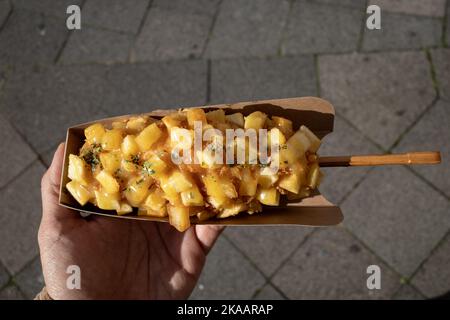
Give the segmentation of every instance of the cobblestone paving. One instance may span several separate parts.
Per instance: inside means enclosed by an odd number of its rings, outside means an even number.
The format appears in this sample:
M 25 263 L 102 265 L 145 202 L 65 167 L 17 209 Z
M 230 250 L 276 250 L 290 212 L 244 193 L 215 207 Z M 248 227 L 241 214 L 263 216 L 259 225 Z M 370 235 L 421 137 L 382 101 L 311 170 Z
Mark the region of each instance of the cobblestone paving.
M 345 216 L 344 224 L 334 228 L 316 229 L 301 227 L 260 227 L 228 228 L 212 251 L 192 299 L 300 299 L 304 298 L 345 299 L 424 299 L 440 295 L 450 290 L 450 128 L 450 1 L 446 0 L 192 0 L 188 1 L 140 0 L 0 0 L 0 124 L 2 161 L 0 165 L 0 299 L 31 299 L 44 286 L 36 237 L 41 213 L 40 180 L 68 126 L 101 117 L 146 111 L 159 107 L 173 107 L 248 100 L 313 95 L 328 99 L 336 106 L 335 132 L 324 139 L 322 154 L 386 153 L 413 150 L 440 150 L 444 160 L 440 166 L 401 168 L 327 169 L 321 191 L 332 201 L 340 205 Z M 65 28 L 66 9 L 69 4 L 82 5 L 82 31 L 69 31 Z M 382 8 L 382 30 L 365 29 L 366 7 L 375 3 Z M 377 264 L 382 272 L 382 290 L 367 290 L 367 266 Z

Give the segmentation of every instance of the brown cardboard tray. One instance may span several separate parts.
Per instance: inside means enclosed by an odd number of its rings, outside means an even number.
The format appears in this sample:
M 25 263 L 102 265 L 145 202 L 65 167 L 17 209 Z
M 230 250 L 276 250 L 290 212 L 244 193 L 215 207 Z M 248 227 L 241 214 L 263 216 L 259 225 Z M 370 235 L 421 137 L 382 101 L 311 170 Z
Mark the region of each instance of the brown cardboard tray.
M 264 207 L 262 212 L 250 215 L 244 212 L 236 216 L 223 219 L 212 219 L 205 221 L 198 221 L 196 217 L 191 217 L 192 224 L 245 225 L 293 225 L 316 226 L 329 226 L 339 224 L 343 219 L 340 208 L 331 203 L 316 190 L 311 197 L 294 201 L 284 201 L 277 207 Z M 300 97 L 296 98 L 279 99 L 204 106 L 200 107 L 208 111 L 220 108 L 227 114 L 239 112 L 247 115 L 255 111 L 261 111 L 266 113 L 270 116 L 280 116 L 290 119 L 293 123 L 294 129 L 298 129 L 301 125 L 305 125 L 309 128 L 321 139 L 333 130 L 334 116 L 334 107 L 325 100 L 314 97 Z M 84 129 L 90 125 L 99 122 L 107 126 L 114 121 L 128 118 L 133 115 L 119 116 L 81 124 L 69 128 L 67 132 L 59 203 L 64 207 L 85 213 L 103 215 L 123 219 L 133 219 L 168 222 L 168 218 L 161 218 L 145 216 L 137 216 L 136 211 L 128 215 L 118 215 L 113 211 L 102 210 L 90 204 L 81 207 L 64 187 L 69 182 L 68 173 L 69 154 L 78 154 L 79 150 L 84 142 Z M 175 110 L 157 110 L 145 114 L 159 119 Z

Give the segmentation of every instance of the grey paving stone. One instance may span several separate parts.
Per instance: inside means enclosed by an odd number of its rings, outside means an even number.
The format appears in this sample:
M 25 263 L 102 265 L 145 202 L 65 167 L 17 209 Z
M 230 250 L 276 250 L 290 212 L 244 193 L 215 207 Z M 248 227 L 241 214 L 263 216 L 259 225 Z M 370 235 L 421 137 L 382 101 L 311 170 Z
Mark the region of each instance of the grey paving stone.
M 431 51 L 432 59 L 433 64 L 436 72 L 437 80 L 440 92 L 440 96 L 449 101 L 450 101 L 450 49 L 439 49 Z
M 41 0 L 37 1 L 23 0 L 10 0 L 15 8 L 20 8 L 27 9 L 42 13 L 48 14 L 65 20 L 68 16 L 66 12 L 68 5 L 77 5 L 81 7 L 83 0 Z
M 119 0 L 87 0 L 82 9 L 82 15 L 83 23 L 90 25 L 112 30 L 136 33 L 146 12 L 150 0 L 129 0 L 125 1 Z
M 412 283 L 429 298 L 440 296 L 450 291 L 450 271 L 449 267 L 450 263 L 450 235 L 447 236 L 426 262 L 421 267 L 417 273 L 413 276 Z
M 225 232 L 226 236 L 267 276 L 271 276 L 281 264 L 286 259 L 293 253 L 298 246 L 313 229 L 304 227 L 270 226 L 268 227 L 239 227 L 227 228 Z
M 11 6 L 9 0 L 1 0 L 0 3 L 0 26 L 2 26 L 9 14 L 11 9 Z
M 0 116 L 0 135 L 2 138 L 2 142 L 0 145 L 0 152 L 3 156 L 3 160 L 0 164 L 0 188 L 4 186 L 35 160 L 37 156 L 25 142 L 7 120 Z
M 407 14 L 420 15 L 440 17 L 444 16 L 445 12 L 445 6 L 446 0 L 398 0 L 394 1 L 390 0 L 369 0 L 369 4 L 375 4 L 379 6 L 382 11 L 403 13 Z
M 107 78 L 109 93 L 105 98 L 103 105 L 108 116 L 143 112 L 147 112 L 159 108 L 190 106 L 196 106 L 205 104 L 206 100 L 206 81 L 207 63 L 204 61 L 195 60 L 191 61 L 183 61 L 163 63 L 143 63 L 128 65 L 116 65 L 110 68 Z
M 71 34 L 60 59 L 61 63 L 73 64 L 82 63 L 90 63 L 94 62 L 105 63 L 113 63 L 124 62 L 128 60 L 129 52 L 134 41 L 134 37 L 130 35 L 95 28 L 85 27 L 80 30 L 73 31 Z
M 365 29 L 364 32 L 362 48 L 365 51 L 403 49 L 418 49 L 427 47 L 440 45 L 442 29 L 442 23 L 441 19 L 435 18 L 410 16 L 386 12 L 382 14 L 381 26 L 381 30 L 371 30 Z
M 209 254 L 205 267 L 195 289 L 189 299 L 250 299 L 256 290 L 262 286 L 265 281 L 262 275 L 222 236 Z
M 345 216 L 344 223 L 357 237 L 363 241 L 390 265 L 404 276 L 409 277 L 417 268 L 447 231 L 450 227 L 450 202 L 404 167 L 394 166 L 374 169 L 343 203 L 341 207 Z
M 6 268 L 0 263 L 0 288 L 1 288 L 7 284 L 9 280 L 10 276 Z
M 286 54 L 311 53 L 327 53 L 352 51 L 357 49 L 358 40 L 362 22 L 363 12 L 362 10 L 349 7 L 331 6 L 327 4 L 309 2 L 305 1 L 294 2 L 282 49 Z
M 285 298 L 270 284 L 266 284 L 257 294 L 254 298 L 256 300 L 284 300 Z
M 0 34 L 0 61 L 10 63 L 52 63 L 62 46 L 67 34 L 67 30 L 64 23 L 60 21 L 41 14 L 30 11 L 22 10 L 14 10 L 7 22 L 6 25 Z
M 373 154 L 380 153 L 380 150 L 353 127 L 339 117 L 336 117 L 335 119 L 333 132 L 325 137 L 319 150 L 319 154 L 323 156 L 349 155 L 366 154 Z M 341 202 L 345 195 L 349 193 L 353 188 L 365 175 L 369 171 L 369 167 L 353 167 L 349 168 L 320 168 L 324 175 L 321 184 L 319 188 L 322 194 L 330 201 L 337 204 Z
M 15 277 L 15 283 L 19 286 L 21 290 L 28 299 L 32 299 L 41 291 L 45 284 L 41 266 L 40 258 L 38 257 L 29 265 L 17 275 Z
M 149 13 L 146 21 L 136 43 L 134 56 L 133 58 L 138 61 L 172 60 L 175 59 L 199 57 L 203 51 L 213 19 L 213 15 L 201 14 L 185 12 L 178 10 L 152 8 Z
M 0 291 L 0 300 L 24 300 L 24 298 L 22 294 L 18 288 L 14 285 L 10 285 Z
M 450 146 L 448 142 L 450 135 L 450 102 L 440 100 L 424 116 L 403 138 L 394 150 L 396 152 L 404 152 L 418 150 L 429 151 L 436 150 L 441 152 L 441 164 L 437 165 L 423 166 L 414 166 L 410 168 L 419 173 L 435 186 L 439 188 L 445 194 L 450 197 Z
M 38 250 L 37 237 L 37 232 L 41 214 L 41 205 L 40 184 L 42 176 L 44 172 L 44 167 L 38 161 L 12 182 L 2 189 L 0 196 L 0 201 L 2 204 L 2 213 L 0 216 L 0 233 L 2 241 L 0 243 L 0 258 L 4 265 L 9 270 L 11 274 L 15 274 L 28 262 L 36 256 Z
M 222 3 L 208 46 L 206 54 L 208 57 L 217 58 L 249 56 L 263 56 L 274 55 L 278 52 L 283 29 L 285 24 L 289 9 L 289 2 L 284 0 L 257 0 L 253 1 L 237 0 L 227 0 Z
M 217 103 L 243 101 L 276 98 L 284 98 L 298 96 L 312 96 L 317 95 L 316 80 L 314 65 L 314 61 L 312 56 L 301 56 L 299 57 L 260 59 L 260 58 L 231 60 L 220 60 L 212 62 L 211 81 L 211 102 Z
M 446 45 L 448 47 L 450 43 L 450 23 L 448 23 L 448 17 L 450 17 L 450 2 L 447 1 L 447 14 L 446 12 L 447 18 L 447 25 L 445 33 L 446 35 L 446 39 L 444 39 L 444 42 Z
M 192 0 L 188 1 L 182 0 L 173 0 L 169 1 L 163 0 L 153 0 L 152 4 L 152 8 L 166 9 L 197 14 L 203 14 L 212 15 L 217 11 L 217 6 L 220 2 L 220 0 Z
M 13 74 L 4 87 L 4 96 L 1 102 L 4 106 L 0 111 L 10 120 L 37 152 L 42 153 L 65 139 L 66 129 L 70 126 L 104 117 L 105 113 L 101 110 L 102 102 L 108 94 L 109 87 L 105 81 L 107 67 L 98 65 L 88 65 L 84 66 L 55 66 L 26 68 L 28 67 L 17 67 Z
M 396 300 L 423 300 L 424 296 L 420 293 L 413 287 L 409 285 L 402 285 L 398 292 L 394 295 L 393 299 Z
M 344 6 L 357 8 L 361 9 L 365 9 L 366 4 L 366 0 L 338 0 L 340 1 L 332 0 L 303 0 L 309 2 L 321 3 L 329 5 Z
M 398 276 L 394 273 L 376 257 L 363 247 L 360 243 L 341 227 L 318 229 L 278 272 L 271 281 L 291 299 L 385 299 L 391 297 L 400 284 Z M 367 285 L 367 269 L 368 265 L 378 265 L 381 270 L 381 289 L 368 290 Z
M 332 103 L 340 114 L 351 121 L 355 126 L 384 148 L 388 149 L 406 129 L 434 99 L 436 94 L 433 88 L 428 62 L 424 53 L 420 52 L 390 52 L 388 53 L 329 55 L 319 57 L 319 74 L 321 89 L 321 95 Z

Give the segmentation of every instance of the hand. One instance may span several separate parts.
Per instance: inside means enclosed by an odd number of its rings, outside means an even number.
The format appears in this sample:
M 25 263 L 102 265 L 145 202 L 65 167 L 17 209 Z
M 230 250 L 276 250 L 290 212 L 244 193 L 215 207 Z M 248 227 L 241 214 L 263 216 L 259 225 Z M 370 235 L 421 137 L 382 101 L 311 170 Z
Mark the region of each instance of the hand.
M 203 267 L 207 255 L 223 228 L 218 226 L 195 225 L 182 234 L 167 223 L 162 223 L 94 216 L 83 219 L 78 212 L 59 206 L 58 201 L 64 146 L 62 143 L 55 153 L 52 164 L 43 177 L 41 185 L 42 192 L 43 212 L 38 237 L 44 277 L 48 293 L 54 299 L 187 299 L 194 288 Z M 66 282 L 69 276 L 66 272 L 69 265 L 78 265 L 81 271 L 81 289 L 67 289 Z

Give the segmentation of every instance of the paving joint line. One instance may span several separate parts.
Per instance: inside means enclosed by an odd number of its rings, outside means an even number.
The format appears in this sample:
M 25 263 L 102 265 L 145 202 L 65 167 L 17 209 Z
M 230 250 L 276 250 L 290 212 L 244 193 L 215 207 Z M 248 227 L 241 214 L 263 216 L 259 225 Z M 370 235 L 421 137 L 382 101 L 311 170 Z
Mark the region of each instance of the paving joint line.
M 425 52 L 427 60 L 429 64 L 429 69 L 433 87 L 436 92 L 437 97 L 440 98 L 441 94 L 440 93 L 440 89 L 439 80 L 437 79 L 437 75 L 436 68 L 434 64 L 430 49 L 425 49 Z
M 203 46 L 201 53 L 199 57 L 202 58 L 203 58 L 212 36 L 216 23 L 223 1 L 224 0 L 219 0 L 215 11 L 212 18 L 211 24 L 209 28 L 208 33 Z
M 137 41 L 142 32 L 143 29 L 152 7 L 154 1 L 153 0 L 149 0 L 149 2 L 147 6 L 137 31 L 134 37 L 134 40 L 129 50 L 128 55 L 128 56 L 125 63 L 134 63 L 133 58 L 134 60 L 136 45 Z
M 358 36 L 357 45 L 357 51 L 360 52 L 362 51 L 362 47 L 364 39 L 366 26 L 367 13 L 367 9 L 369 1 L 370 0 L 366 0 L 365 3 L 363 12 L 362 17 L 362 22 L 360 28 L 360 32 Z
M 388 269 L 392 272 L 400 279 L 399 284 L 398 282 L 399 288 L 402 284 L 402 279 L 409 279 L 410 277 L 405 276 L 401 273 L 397 271 L 394 267 L 383 258 L 376 253 L 372 248 L 347 227 L 343 224 L 343 230 L 344 230 L 358 242 L 375 257 L 380 260 L 381 263 L 385 264 Z
M 251 297 L 253 298 L 270 280 L 268 277 L 259 267 L 250 257 L 225 234 L 223 234 L 223 236 L 229 244 L 241 254 L 250 264 L 252 266 L 261 274 L 265 281 L 263 285 L 259 288 L 255 290 Z M 283 298 L 287 299 L 287 298 L 283 292 L 279 292 L 282 294 Z
M 0 34 L 3 31 L 11 17 L 14 10 L 14 7 L 12 3 L 10 2 L 9 1 L 10 5 L 10 9 L 3 23 L 3 24 L 0 25 Z
M 365 134 L 366 133 L 362 131 L 348 119 L 343 115 L 341 114 L 336 114 L 336 117 L 341 119 L 342 120 L 353 129 L 356 131 L 364 138 L 374 145 L 380 151 L 386 153 L 388 152 L 388 149 L 386 149 L 381 145 L 370 137 Z
M 409 166 L 406 166 L 406 168 L 418 178 L 428 185 L 430 187 L 435 191 L 445 198 L 446 200 L 450 201 L 450 197 L 437 187 L 420 174 L 413 169 Z
M 282 57 L 285 55 L 285 51 L 284 46 L 288 32 L 289 25 L 292 18 L 293 13 L 292 13 L 295 0 L 287 0 L 289 1 L 289 5 L 288 12 L 285 18 L 284 25 L 282 26 L 277 53 L 276 55 Z
M 357 189 L 366 178 L 374 169 L 374 167 L 369 167 L 365 173 L 364 173 L 360 179 L 353 184 L 351 189 L 345 194 L 344 194 L 342 198 L 337 202 L 338 206 L 341 206 L 348 198 L 353 192 L 353 191 Z
M 434 97 L 431 103 L 427 106 L 425 108 L 416 118 L 416 119 L 412 121 L 402 133 L 400 133 L 396 140 L 394 142 L 387 150 L 388 153 L 391 153 L 393 149 L 395 149 L 400 143 L 403 139 L 417 124 L 432 108 L 436 105 L 439 100 L 439 96 L 435 96 L 437 97 Z
M 450 10 L 450 0 L 447 0 L 445 6 L 445 11 L 444 16 L 442 22 L 442 34 L 441 32 L 442 37 L 441 41 L 442 45 L 444 48 L 448 48 L 449 44 L 447 40 L 447 36 L 448 36 L 447 32 L 447 28 L 449 24 L 449 15 L 448 17 Z
M 449 229 L 440 240 L 438 240 L 436 244 L 430 251 L 429 255 L 421 262 L 408 279 L 408 285 L 411 285 L 425 297 L 429 298 L 433 298 L 434 297 L 429 297 L 421 291 L 421 290 L 411 283 L 411 280 L 417 275 L 420 270 L 430 259 L 433 255 L 439 248 L 443 244 L 446 239 L 446 238 L 450 236 L 450 227 Z

